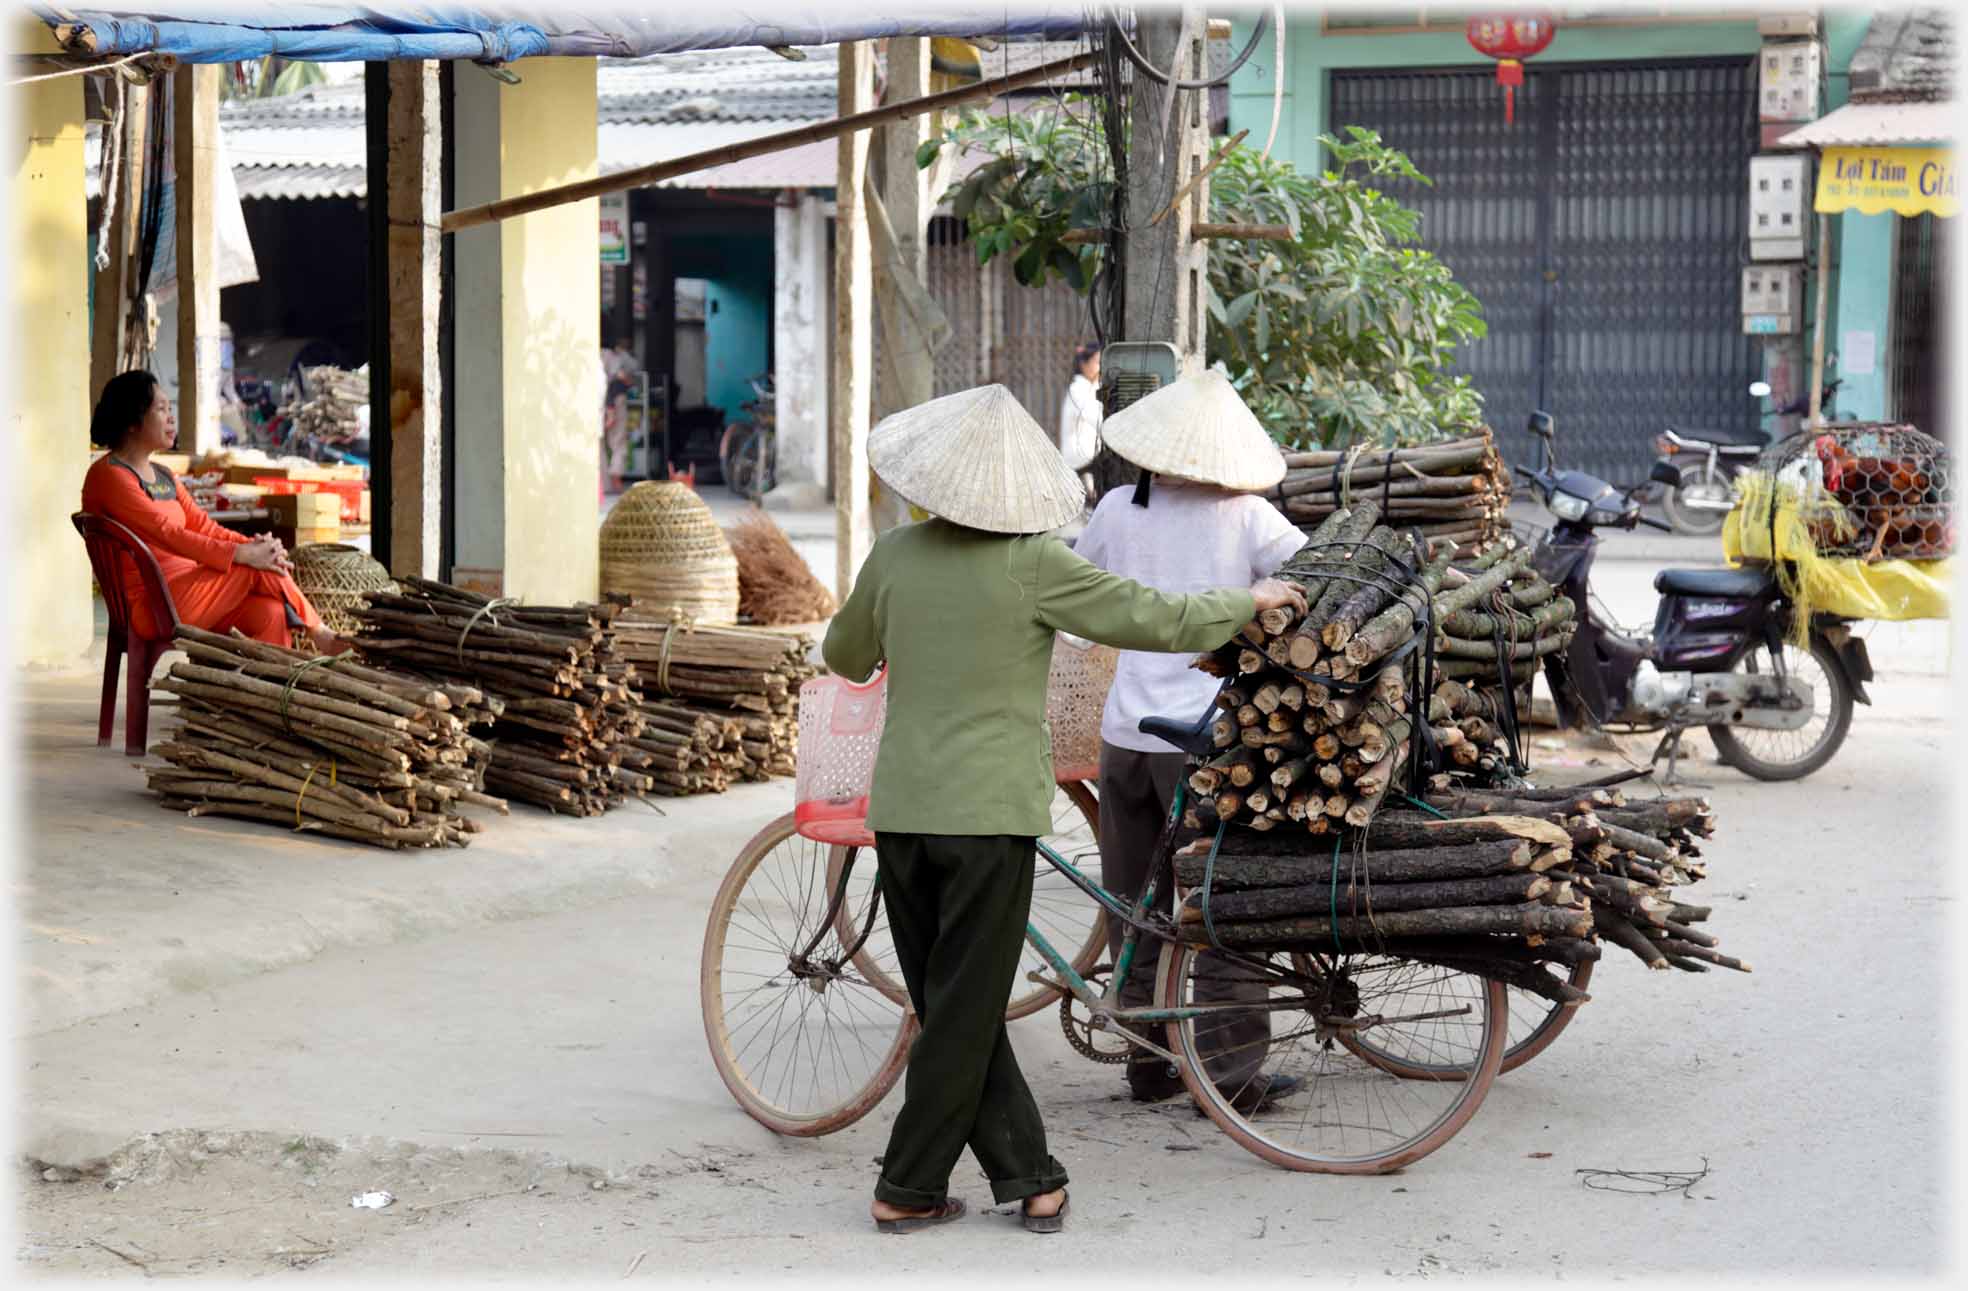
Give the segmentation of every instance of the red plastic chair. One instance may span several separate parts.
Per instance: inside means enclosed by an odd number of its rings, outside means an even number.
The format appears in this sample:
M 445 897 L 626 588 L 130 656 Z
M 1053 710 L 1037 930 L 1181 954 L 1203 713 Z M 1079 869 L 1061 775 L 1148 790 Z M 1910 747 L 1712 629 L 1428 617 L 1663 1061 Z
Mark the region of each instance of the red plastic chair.
M 149 705 L 148 683 L 157 662 L 170 648 L 179 620 L 160 566 L 144 543 L 129 528 L 104 516 L 78 511 L 70 519 L 83 539 L 108 612 L 109 624 L 99 724 L 98 747 L 110 745 L 117 698 L 119 662 L 128 654 L 128 672 L 125 719 L 127 756 L 141 756 L 146 752 Z M 147 638 L 136 632 L 123 574 L 123 559 L 133 562 L 143 584 L 152 622 L 166 626 L 163 637 Z

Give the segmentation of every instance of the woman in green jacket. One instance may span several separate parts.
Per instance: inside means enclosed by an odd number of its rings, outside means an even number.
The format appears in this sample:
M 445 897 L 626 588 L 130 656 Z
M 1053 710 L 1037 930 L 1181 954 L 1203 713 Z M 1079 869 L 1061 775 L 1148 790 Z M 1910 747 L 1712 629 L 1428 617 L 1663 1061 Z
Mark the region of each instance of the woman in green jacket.
M 1213 650 L 1264 608 L 1304 605 L 1297 588 L 1273 580 L 1187 596 L 1164 594 L 1097 569 L 1047 533 L 1079 516 L 1084 490 L 1044 433 L 1003 386 L 992 385 L 931 401 L 885 420 L 869 436 L 869 463 L 884 485 L 932 518 L 890 531 L 877 540 L 825 638 L 824 658 L 834 672 L 859 680 L 887 664 L 887 715 L 874 776 L 868 825 L 876 834 L 879 878 L 900 965 L 920 1027 L 871 1211 L 881 1230 L 899 1232 L 960 1217 L 965 1206 L 946 1194 L 950 1173 L 966 1144 L 987 1173 L 997 1203 L 1022 1200 L 1025 1227 L 1051 1233 L 1064 1224 L 1066 1173 L 1048 1151 L 1038 1108 L 1019 1070 L 1001 1018 L 1019 959 L 1032 888 L 1036 839 L 1048 831 L 1054 787 L 1044 701 L 1054 632 L 1063 631 L 1125 649 L 1167 651 Z

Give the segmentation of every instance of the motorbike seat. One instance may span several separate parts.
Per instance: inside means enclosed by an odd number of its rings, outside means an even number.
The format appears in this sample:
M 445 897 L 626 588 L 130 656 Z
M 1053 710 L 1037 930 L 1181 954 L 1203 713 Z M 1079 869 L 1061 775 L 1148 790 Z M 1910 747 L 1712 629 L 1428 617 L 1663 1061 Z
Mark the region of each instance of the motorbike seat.
M 1196 719 L 1184 719 L 1162 716 L 1145 717 L 1139 721 L 1138 728 L 1142 733 L 1160 739 L 1193 756 L 1207 758 L 1215 752 L 1210 729 L 1217 710 L 1213 706 Z
M 1760 447 L 1771 443 L 1771 432 L 1762 428 L 1722 429 L 1697 429 L 1670 425 L 1669 430 L 1686 440 L 1723 446 L 1740 446 Z
M 1659 593 L 1710 598 L 1743 599 L 1762 598 L 1774 594 L 1776 582 L 1768 571 L 1751 569 L 1666 569 L 1657 574 L 1654 587 Z

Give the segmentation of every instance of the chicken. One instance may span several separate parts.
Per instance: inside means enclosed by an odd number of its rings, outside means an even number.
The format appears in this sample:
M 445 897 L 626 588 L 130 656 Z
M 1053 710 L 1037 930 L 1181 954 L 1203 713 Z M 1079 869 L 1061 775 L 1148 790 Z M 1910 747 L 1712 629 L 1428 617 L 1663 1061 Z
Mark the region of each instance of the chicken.
M 1899 458 L 1855 455 L 1845 450 L 1832 436 L 1822 435 L 1815 442 L 1816 453 L 1823 466 L 1825 486 L 1844 505 L 1859 527 L 1859 542 L 1870 532 L 1873 541 L 1864 558 L 1868 564 L 1880 559 L 1889 545 L 1895 549 L 1930 549 L 1944 537 L 1938 522 L 1902 524 L 1930 501 L 1931 483 L 1927 473 L 1913 462 Z

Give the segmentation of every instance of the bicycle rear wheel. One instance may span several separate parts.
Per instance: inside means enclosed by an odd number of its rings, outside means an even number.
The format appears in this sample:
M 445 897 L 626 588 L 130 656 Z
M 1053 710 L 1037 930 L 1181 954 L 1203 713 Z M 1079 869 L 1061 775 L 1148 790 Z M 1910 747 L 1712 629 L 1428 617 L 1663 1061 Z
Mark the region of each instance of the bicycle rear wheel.
M 1085 974 L 1106 953 L 1106 912 L 1042 856 L 1037 856 L 1029 922 L 1063 955 L 1070 953 L 1074 970 Z M 1098 804 L 1092 789 L 1083 781 L 1060 784 L 1053 803 L 1053 830 L 1043 841 L 1096 884 L 1101 876 L 1097 838 Z M 897 1003 L 907 1004 L 907 995 L 888 935 L 885 917 L 881 917 L 855 962 L 864 976 Z M 1055 1004 L 1061 996 L 1054 988 L 1029 981 L 1028 972 L 1053 970 L 1027 941 L 1005 1014 L 1010 1022 Z M 847 910 L 865 908 L 865 892 L 873 880 L 872 855 L 864 852 L 868 866 L 851 877 Z M 844 863 L 852 849 L 836 848 L 830 866 Z
M 1507 1007 L 1506 1044 L 1498 1074 L 1504 1074 L 1521 1067 L 1546 1050 L 1569 1025 L 1581 1005 L 1556 1002 L 1517 987 L 1506 987 Z M 1475 1065 L 1480 1054 L 1472 1044 L 1466 1051 L 1425 1057 L 1411 1053 L 1390 1052 L 1373 1042 L 1371 1036 L 1341 1035 L 1341 1042 L 1367 1061 L 1403 1079 L 1462 1080 Z M 1584 961 L 1571 970 L 1567 983 L 1578 990 L 1587 990 L 1592 974 L 1593 962 Z
M 713 902 L 700 963 L 700 998 L 707 1038 L 720 1078 L 748 1114 L 777 1133 L 803 1137 L 823 1135 L 847 1126 L 872 1110 L 900 1077 L 917 1028 L 912 1012 L 869 982 L 856 968 L 851 954 L 870 913 L 865 903 L 829 917 L 836 889 L 825 846 L 799 837 L 790 812 L 767 825 L 742 849 Z M 862 885 L 862 901 L 872 900 L 872 890 Z M 840 927 L 855 928 L 844 943 Z
M 1200 1016 L 1168 1024 L 1169 1047 L 1180 1056 L 1182 1077 L 1201 1109 L 1242 1147 L 1277 1166 L 1298 1171 L 1351 1174 L 1384 1173 L 1412 1163 L 1441 1147 L 1475 1114 L 1500 1068 L 1506 1028 L 1504 987 L 1475 976 L 1379 955 L 1292 955 L 1286 960 L 1209 962 L 1198 946 L 1170 944 L 1163 948 L 1157 994 L 1163 1008 L 1207 1008 Z M 1405 1080 L 1361 1057 L 1337 1037 L 1346 1031 L 1371 1032 L 1377 1048 L 1411 1059 L 1472 1052 L 1475 1061 L 1452 1078 Z M 1267 1082 L 1296 1081 L 1291 1091 L 1264 1105 L 1257 1100 Z

